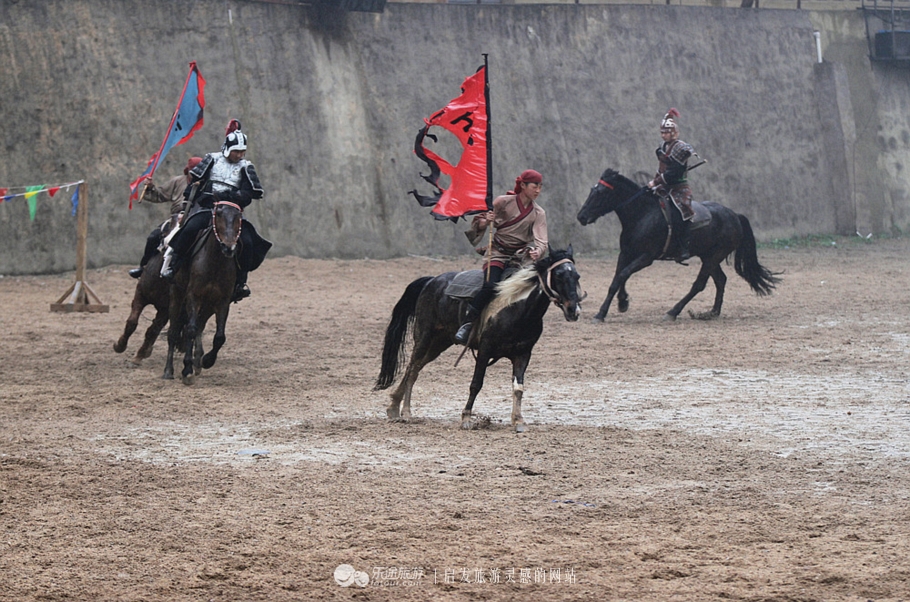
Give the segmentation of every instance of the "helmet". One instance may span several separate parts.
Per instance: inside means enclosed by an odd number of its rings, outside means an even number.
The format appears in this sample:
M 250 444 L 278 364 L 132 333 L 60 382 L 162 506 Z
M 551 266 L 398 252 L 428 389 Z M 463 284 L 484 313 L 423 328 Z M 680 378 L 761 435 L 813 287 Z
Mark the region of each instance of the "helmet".
M 661 132 L 678 132 L 679 130 L 678 125 L 676 120 L 680 115 L 679 111 L 674 108 L 670 108 L 661 121 Z
M 247 150 L 247 136 L 240 131 L 240 122 L 233 118 L 228 125 L 226 132 L 226 137 L 222 149 L 222 153 L 224 157 L 228 157 L 231 151 L 240 150 Z

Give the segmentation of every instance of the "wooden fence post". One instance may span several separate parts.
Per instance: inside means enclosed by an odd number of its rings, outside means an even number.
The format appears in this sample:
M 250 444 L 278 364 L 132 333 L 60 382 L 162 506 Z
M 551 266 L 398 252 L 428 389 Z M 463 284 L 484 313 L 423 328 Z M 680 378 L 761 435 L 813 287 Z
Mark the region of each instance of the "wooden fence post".
M 85 281 L 86 253 L 86 245 L 88 222 L 87 184 L 83 181 L 79 185 L 78 194 L 77 217 L 76 276 L 76 281 L 50 308 L 52 312 L 92 312 L 103 313 L 109 311 L 109 306 L 102 303 Z

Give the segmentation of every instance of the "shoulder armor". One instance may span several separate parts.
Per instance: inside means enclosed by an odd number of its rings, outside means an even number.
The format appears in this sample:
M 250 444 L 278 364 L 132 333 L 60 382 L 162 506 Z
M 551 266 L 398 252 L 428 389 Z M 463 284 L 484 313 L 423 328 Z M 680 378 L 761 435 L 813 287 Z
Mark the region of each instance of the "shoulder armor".
M 685 164 L 694 152 L 694 150 L 692 146 L 682 140 L 678 140 L 669 151 L 667 155 L 671 159 L 681 164 Z

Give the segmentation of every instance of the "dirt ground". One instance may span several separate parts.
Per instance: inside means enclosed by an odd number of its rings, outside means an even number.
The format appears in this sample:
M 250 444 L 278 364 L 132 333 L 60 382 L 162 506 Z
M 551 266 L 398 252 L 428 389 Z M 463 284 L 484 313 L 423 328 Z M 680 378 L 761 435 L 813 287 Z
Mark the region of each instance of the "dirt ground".
M 607 290 L 616 257 L 576 257 L 588 297 L 581 322 L 568 323 L 552 308 L 526 377 L 524 412 L 530 430 L 518 435 L 509 427 L 510 372 L 507 362 L 493 366 L 474 410 L 482 416 L 475 431 L 458 428 L 471 374 L 471 361 L 454 368 L 455 348 L 426 369 L 415 388 L 412 423 L 386 420 L 387 392 L 373 392 L 385 324 L 405 285 L 418 276 L 477 266 L 470 257 L 348 261 L 271 258 L 249 279 L 254 296 L 232 307 L 225 346 L 215 366 L 189 386 L 162 379 L 166 341 L 138 368 L 128 363 L 150 321 L 150 307 L 124 355 L 111 350 L 128 315 L 134 284 L 123 265 L 88 271 L 86 281 L 111 310 L 105 314 L 51 313 L 48 307 L 70 287 L 74 274 L 0 278 L 1 387 L 0 394 L 0 600 L 485 600 L 734 600 L 765 601 L 910 600 L 910 440 L 908 239 L 870 241 L 838 239 L 835 244 L 759 249 L 761 263 L 785 274 L 775 295 L 758 299 L 730 267 L 724 315 L 716 321 L 661 321 L 662 314 L 685 293 L 697 270 L 663 262 L 632 277 L 630 311 L 620 315 L 614 306 L 604 325 L 590 322 Z M 690 308 L 704 312 L 714 298 L 711 284 Z

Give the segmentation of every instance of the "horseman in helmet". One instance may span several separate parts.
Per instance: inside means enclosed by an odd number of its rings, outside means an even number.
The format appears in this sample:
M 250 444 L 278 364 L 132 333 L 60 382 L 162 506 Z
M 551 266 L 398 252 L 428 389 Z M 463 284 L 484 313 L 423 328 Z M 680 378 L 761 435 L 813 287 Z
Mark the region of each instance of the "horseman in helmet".
M 248 137 L 240 131 L 240 121 L 231 120 L 226 131 L 226 135 L 221 151 L 207 154 L 204 159 L 189 172 L 190 186 L 186 187 L 185 196 L 190 206 L 181 226 L 174 231 L 167 241 L 168 247 L 160 275 L 170 281 L 186 260 L 199 233 L 211 224 L 211 212 L 216 202 L 231 202 L 245 209 L 255 199 L 262 199 L 264 192 L 253 164 L 244 158 L 247 148 Z M 250 222 L 244 217 L 242 221 L 236 282 L 232 301 L 236 302 L 250 295 L 250 291 L 246 283 L 249 272 L 260 266 L 272 244 L 260 236 Z
M 690 223 L 695 214 L 692 208 L 692 193 L 687 180 L 688 161 L 691 156 L 696 154 L 692 146 L 679 139 L 679 129 L 677 121 L 680 115 L 677 109 L 671 108 L 662 119 L 660 129 L 663 142 L 656 150 L 659 165 L 657 173 L 647 185 L 662 198 L 669 197 L 678 209 L 682 219 L 678 240 L 679 250 L 677 261 L 682 262 L 692 257 L 689 248 L 691 240 Z

